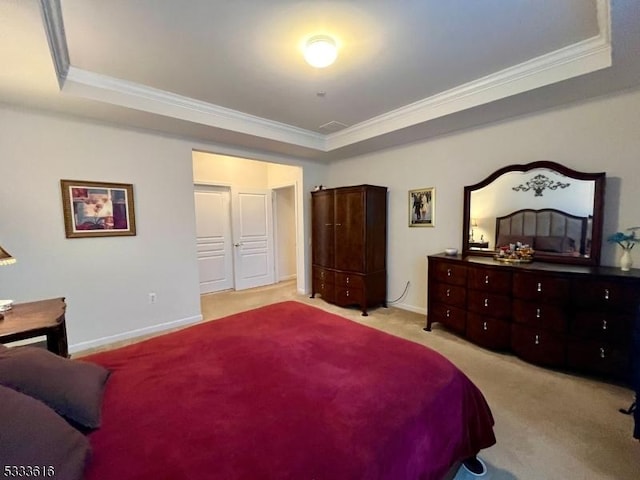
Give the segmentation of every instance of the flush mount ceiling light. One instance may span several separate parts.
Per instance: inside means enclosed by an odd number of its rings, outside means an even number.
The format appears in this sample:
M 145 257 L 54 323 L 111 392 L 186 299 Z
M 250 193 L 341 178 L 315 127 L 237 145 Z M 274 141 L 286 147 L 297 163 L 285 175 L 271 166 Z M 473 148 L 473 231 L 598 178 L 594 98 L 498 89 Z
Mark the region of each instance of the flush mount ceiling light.
M 304 51 L 304 59 L 312 66 L 318 68 L 324 68 L 334 63 L 337 57 L 337 46 L 335 41 L 333 38 L 326 35 L 317 35 L 308 39 L 305 44 Z

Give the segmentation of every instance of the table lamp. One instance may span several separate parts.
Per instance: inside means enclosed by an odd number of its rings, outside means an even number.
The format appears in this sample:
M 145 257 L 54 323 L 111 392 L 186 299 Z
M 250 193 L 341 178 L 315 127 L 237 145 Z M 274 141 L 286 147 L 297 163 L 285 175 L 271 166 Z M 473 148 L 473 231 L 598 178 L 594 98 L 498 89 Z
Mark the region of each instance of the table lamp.
M 16 262 L 16 259 L 13 257 L 5 250 L 0 246 L 0 266 L 12 264 Z M 8 310 L 11 306 L 12 302 L 10 301 L 6 301 L 0 300 L 0 309 Z M 0 311 L 0 321 L 4 318 L 2 311 Z

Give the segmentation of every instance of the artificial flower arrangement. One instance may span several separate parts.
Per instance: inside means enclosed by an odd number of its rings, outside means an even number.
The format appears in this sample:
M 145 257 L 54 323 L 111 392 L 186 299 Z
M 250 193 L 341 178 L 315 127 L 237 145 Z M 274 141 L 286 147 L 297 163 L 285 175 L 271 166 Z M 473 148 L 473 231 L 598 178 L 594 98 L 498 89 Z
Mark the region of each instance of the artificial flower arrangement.
M 520 241 L 515 244 L 500 246 L 497 251 L 495 257 L 498 261 L 513 262 L 515 263 L 520 262 L 527 263 L 533 261 L 534 250 L 527 244 L 522 244 Z
M 636 231 L 640 230 L 640 226 L 632 227 L 625 230 L 627 232 L 632 232 L 627 234 L 623 232 L 617 232 L 611 235 L 607 239 L 608 241 L 617 243 L 625 250 L 631 250 L 637 242 L 640 242 L 640 237 L 636 237 Z

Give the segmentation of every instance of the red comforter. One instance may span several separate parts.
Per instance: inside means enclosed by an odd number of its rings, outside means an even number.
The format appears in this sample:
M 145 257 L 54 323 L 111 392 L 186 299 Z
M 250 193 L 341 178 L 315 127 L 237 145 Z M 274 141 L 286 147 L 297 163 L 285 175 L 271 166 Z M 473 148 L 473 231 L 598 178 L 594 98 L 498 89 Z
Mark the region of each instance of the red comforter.
M 492 415 L 482 394 L 462 372 L 440 354 L 427 348 L 297 302 L 285 302 L 205 323 L 126 347 L 84 358 L 112 369 L 104 397 L 102 427 L 89 434 L 94 453 L 86 471 L 88 480 L 273 479 L 317 480 L 376 479 L 441 479 L 451 465 L 495 443 Z

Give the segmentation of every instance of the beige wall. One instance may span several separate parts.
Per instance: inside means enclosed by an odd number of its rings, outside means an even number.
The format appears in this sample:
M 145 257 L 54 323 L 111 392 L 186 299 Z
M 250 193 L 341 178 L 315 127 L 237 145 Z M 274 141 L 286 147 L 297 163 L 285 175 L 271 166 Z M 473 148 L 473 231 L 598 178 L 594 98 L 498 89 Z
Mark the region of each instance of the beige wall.
M 408 281 L 411 287 L 399 306 L 424 313 L 426 307 L 426 255 L 442 251 L 448 246 L 461 248 L 462 234 L 463 187 L 481 181 L 492 172 L 506 165 L 544 160 L 555 161 L 577 170 L 607 173 L 604 237 L 618 230 L 640 224 L 640 91 L 637 90 L 523 117 L 335 163 L 330 166 L 327 185 L 332 186 L 365 183 L 383 185 L 389 188 L 388 290 L 390 299 L 398 298 Z M 408 190 L 422 187 L 436 187 L 435 228 L 408 228 Z M 602 264 L 617 265 L 620 248 L 605 242 L 602 253 Z M 635 266 L 640 268 L 640 249 L 634 249 Z

